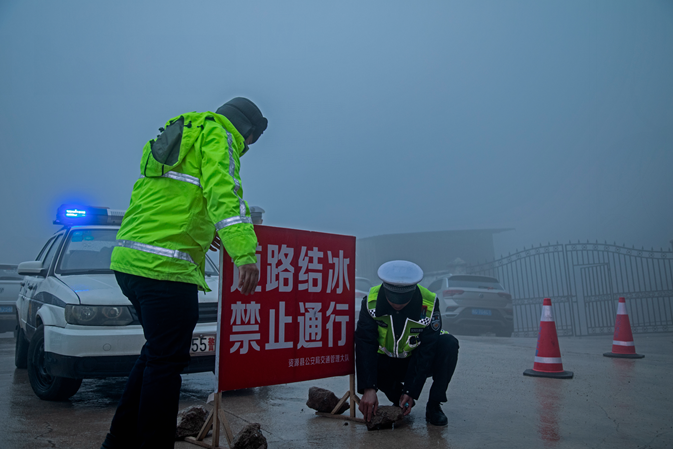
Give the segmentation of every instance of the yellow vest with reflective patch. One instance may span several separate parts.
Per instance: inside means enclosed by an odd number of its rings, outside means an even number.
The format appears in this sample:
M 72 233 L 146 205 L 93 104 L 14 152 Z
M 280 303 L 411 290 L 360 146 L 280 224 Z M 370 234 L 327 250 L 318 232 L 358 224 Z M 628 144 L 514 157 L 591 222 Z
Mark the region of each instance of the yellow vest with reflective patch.
M 400 338 L 396 341 L 393 325 L 393 321 L 390 315 L 384 315 L 379 317 L 375 316 L 378 295 L 381 285 L 370 288 L 367 303 L 368 311 L 371 317 L 378 322 L 378 338 L 379 348 L 378 353 L 383 354 L 395 358 L 405 358 L 411 356 L 412 351 L 420 345 L 419 335 L 426 326 L 430 325 L 435 302 L 436 295 L 422 286 L 418 285 L 422 295 L 422 303 L 425 308 L 424 316 L 417 321 L 407 318 L 402 332 Z M 412 331 L 412 329 L 422 329 L 419 331 Z

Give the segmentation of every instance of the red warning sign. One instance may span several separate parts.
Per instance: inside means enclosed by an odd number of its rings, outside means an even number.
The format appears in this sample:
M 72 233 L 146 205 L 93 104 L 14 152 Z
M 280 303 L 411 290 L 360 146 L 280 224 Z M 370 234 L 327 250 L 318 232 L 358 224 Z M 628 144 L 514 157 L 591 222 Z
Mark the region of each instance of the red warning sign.
M 355 237 L 264 226 L 255 226 L 258 241 L 257 254 L 260 279 L 254 295 L 244 296 L 237 290 L 238 272 L 231 259 L 221 250 L 221 271 L 216 372 L 218 389 L 222 391 L 302 381 L 321 378 L 354 374 L 355 282 Z

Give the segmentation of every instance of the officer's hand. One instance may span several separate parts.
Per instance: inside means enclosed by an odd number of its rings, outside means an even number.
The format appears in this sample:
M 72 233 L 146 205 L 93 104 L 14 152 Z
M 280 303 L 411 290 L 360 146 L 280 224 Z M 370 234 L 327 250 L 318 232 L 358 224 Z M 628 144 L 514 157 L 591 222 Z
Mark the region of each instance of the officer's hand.
M 411 411 L 412 407 L 415 405 L 415 401 L 409 395 L 405 394 L 403 394 L 400 398 L 399 404 L 402 409 L 403 413 L 403 416 L 407 416 Z
M 377 395 L 375 389 L 366 389 L 360 401 L 359 408 L 360 412 L 364 415 L 364 419 L 368 422 L 371 421 L 372 417 L 375 415 L 378 408 L 378 400 Z
M 252 263 L 253 264 L 248 264 L 242 265 L 238 267 L 239 273 L 239 281 L 238 288 L 244 296 L 245 295 L 254 294 L 254 291 L 257 285 L 259 278 L 259 271 L 256 264 Z
M 245 265 L 241 265 L 238 269 L 238 289 L 245 295 L 251 295 L 255 293 L 255 287 L 257 287 L 257 281 L 259 281 L 259 269 L 257 268 L 257 264 L 251 263 Z
M 210 249 L 213 251 L 217 251 L 221 248 L 221 244 L 222 244 L 221 240 L 217 233 L 215 233 L 214 239 L 210 245 Z

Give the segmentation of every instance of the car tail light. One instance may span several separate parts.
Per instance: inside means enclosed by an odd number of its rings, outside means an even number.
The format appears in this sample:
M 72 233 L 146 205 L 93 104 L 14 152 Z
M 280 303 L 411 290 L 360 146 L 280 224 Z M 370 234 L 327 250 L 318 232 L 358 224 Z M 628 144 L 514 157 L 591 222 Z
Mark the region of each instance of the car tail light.
M 461 295 L 465 292 L 462 290 L 455 290 L 449 289 L 451 290 L 444 290 L 443 293 L 443 297 L 451 297 L 457 295 Z
M 512 298 L 510 294 L 506 293 L 499 292 L 498 295 L 499 296 L 509 300 L 513 299 Z

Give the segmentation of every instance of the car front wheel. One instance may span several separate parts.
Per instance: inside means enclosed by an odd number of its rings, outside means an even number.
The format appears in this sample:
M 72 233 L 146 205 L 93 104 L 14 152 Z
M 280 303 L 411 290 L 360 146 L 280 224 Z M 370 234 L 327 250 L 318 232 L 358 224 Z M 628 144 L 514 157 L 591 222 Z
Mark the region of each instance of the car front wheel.
M 82 382 L 82 379 L 74 379 L 55 376 L 50 375 L 46 370 L 45 365 L 44 340 L 44 326 L 40 325 L 36 330 L 30 342 L 28 349 L 27 364 L 29 379 L 32 388 L 35 393 L 40 399 L 54 401 L 64 400 L 69 398 L 77 392 Z

